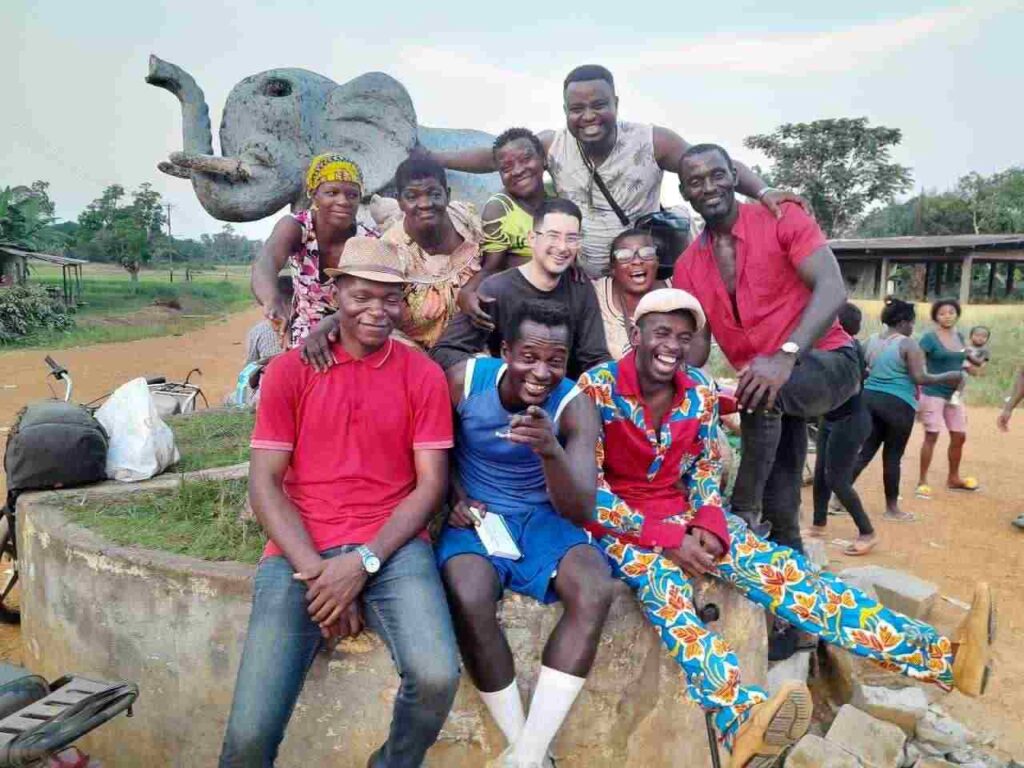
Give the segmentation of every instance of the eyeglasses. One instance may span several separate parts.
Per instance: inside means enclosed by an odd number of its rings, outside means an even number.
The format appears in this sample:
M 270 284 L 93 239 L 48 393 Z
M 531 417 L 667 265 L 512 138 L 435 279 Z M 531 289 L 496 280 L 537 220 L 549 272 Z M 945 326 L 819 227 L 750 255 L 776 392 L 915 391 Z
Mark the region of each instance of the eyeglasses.
M 642 261 L 654 261 L 657 257 L 657 249 L 653 246 L 645 246 L 637 248 L 624 248 L 615 250 L 613 253 L 614 260 L 618 263 L 623 264 L 630 262 L 636 256 Z
M 582 236 L 575 234 L 565 234 L 555 231 L 549 231 L 545 232 L 535 231 L 535 234 L 556 243 L 563 243 L 569 247 L 578 247 L 582 242 Z

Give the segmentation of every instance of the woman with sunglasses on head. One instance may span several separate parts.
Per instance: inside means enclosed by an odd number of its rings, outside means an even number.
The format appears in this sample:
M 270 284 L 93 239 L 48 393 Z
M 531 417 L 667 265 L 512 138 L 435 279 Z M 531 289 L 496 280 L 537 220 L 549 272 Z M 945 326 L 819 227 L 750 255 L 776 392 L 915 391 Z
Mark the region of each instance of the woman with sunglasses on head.
M 644 295 L 655 289 L 668 287 L 667 281 L 657 281 L 658 256 L 654 241 L 649 232 L 635 229 L 627 229 L 614 238 L 610 247 L 610 257 L 606 275 L 595 280 L 594 286 L 600 308 L 609 353 L 616 361 L 630 351 L 631 319 L 638 303 Z

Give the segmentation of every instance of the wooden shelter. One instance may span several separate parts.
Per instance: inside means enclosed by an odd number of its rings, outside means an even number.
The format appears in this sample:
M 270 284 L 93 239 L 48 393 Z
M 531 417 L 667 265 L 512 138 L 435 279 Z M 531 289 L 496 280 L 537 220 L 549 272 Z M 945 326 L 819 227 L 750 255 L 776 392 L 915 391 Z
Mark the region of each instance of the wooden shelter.
M 909 299 L 926 300 L 931 296 L 958 295 L 962 305 L 970 302 L 972 279 L 980 269 L 987 269 L 987 298 L 993 299 L 998 266 L 1005 263 L 1004 296 L 1013 293 L 1016 265 L 1024 263 L 1024 234 L 1001 235 L 974 235 L 918 236 L 831 240 L 830 245 L 838 260 L 848 284 L 856 284 L 853 295 L 864 298 L 882 298 L 889 293 L 889 282 L 894 267 L 900 265 L 916 265 L 923 268 L 923 282 Z
M 14 283 L 23 284 L 27 281 L 29 271 L 28 262 L 30 260 L 61 266 L 62 275 L 62 298 L 65 305 L 69 307 L 77 306 L 80 302 L 82 289 L 82 266 L 89 262 L 86 260 L 34 251 L 27 251 L 2 244 L 0 248 L 0 259 L 13 267 L 2 271 L 13 276 Z

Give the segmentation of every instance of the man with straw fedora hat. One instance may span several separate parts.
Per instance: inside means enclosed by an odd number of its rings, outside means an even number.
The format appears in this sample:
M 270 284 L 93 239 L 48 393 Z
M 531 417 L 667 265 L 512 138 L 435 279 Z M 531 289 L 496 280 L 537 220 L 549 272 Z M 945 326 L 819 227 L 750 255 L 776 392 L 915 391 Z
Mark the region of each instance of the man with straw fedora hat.
M 447 484 L 447 449 L 454 445 L 448 388 L 442 370 L 422 353 L 390 338 L 401 316 L 405 278 L 396 249 L 382 240 L 356 236 L 347 242 L 337 267 L 325 271 L 333 278 L 338 308 L 338 338 L 331 350 L 335 364 L 322 374 L 301 362 L 298 348 L 274 358 L 264 375 L 251 448 L 249 487 L 251 505 L 269 540 L 255 577 L 253 607 L 220 762 L 221 766 L 272 765 L 314 653 L 326 642 L 359 633 L 364 622 L 386 642 L 402 674 L 387 741 L 368 760 L 372 768 L 419 766 L 449 713 L 459 681 L 458 652 L 445 597 L 424 526 L 440 505 Z

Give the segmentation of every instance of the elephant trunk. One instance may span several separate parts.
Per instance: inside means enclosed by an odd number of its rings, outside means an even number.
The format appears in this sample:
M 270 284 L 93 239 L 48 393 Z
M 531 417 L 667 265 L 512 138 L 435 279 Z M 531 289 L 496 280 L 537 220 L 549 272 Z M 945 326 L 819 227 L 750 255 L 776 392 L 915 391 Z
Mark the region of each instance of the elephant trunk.
M 152 85 L 166 89 L 175 95 L 181 103 L 183 122 L 183 150 L 190 154 L 213 155 L 211 125 L 204 93 L 192 76 L 178 66 L 151 55 L 149 59 L 149 73 L 145 81 Z

